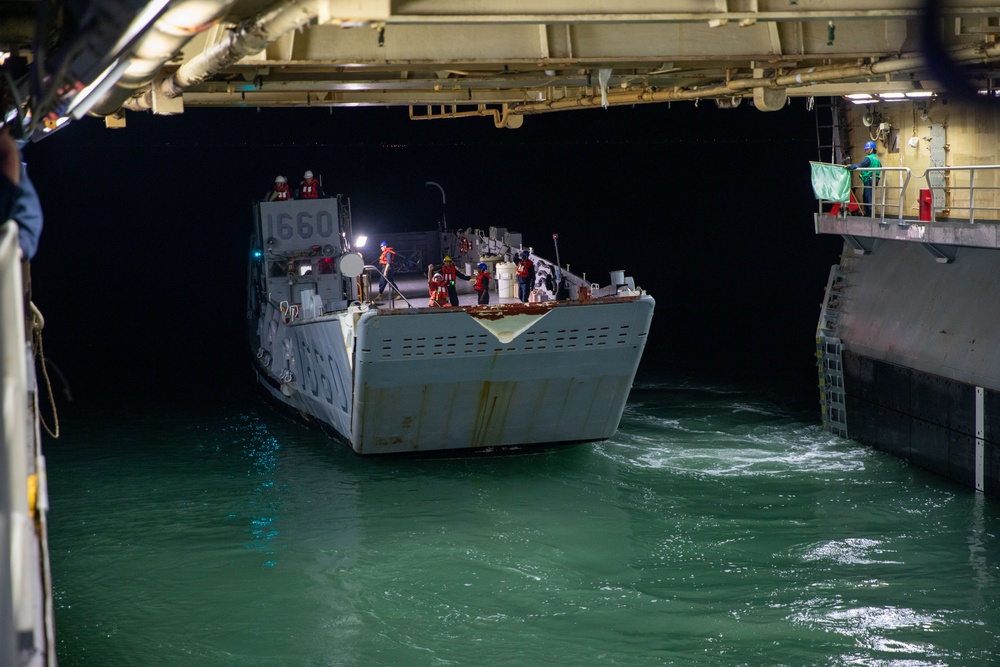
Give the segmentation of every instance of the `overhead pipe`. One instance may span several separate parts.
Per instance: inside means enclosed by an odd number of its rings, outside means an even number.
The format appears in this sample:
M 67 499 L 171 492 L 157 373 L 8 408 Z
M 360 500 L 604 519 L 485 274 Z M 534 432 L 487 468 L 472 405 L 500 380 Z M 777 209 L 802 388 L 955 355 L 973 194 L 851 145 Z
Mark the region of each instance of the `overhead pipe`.
M 126 56 L 127 65 L 119 79 L 91 108 L 88 113 L 99 116 L 107 116 L 118 112 L 122 105 L 141 88 L 148 85 L 163 65 L 175 56 L 188 41 L 218 21 L 237 0 L 183 0 L 174 4 L 155 20 L 149 30 L 139 41 L 133 51 Z
M 321 8 L 327 5 L 326 0 L 293 0 L 277 3 L 260 15 L 244 22 L 232 30 L 218 43 L 184 64 L 170 77 L 162 81 L 157 92 L 167 98 L 178 98 L 186 88 L 202 82 L 244 57 L 258 53 L 288 32 L 302 28 L 319 16 Z M 152 108 L 153 91 L 147 91 L 144 95 L 129 100 L 124 106 L 129 110 L 147 110 Z
M 607 92 L 607 103 L 611 106 L 676 101 L 685 101 L 732 96 L 740 96 L 759 88 L 779 89 L 851 78 L 869 77 L 895 72 L 921 69 L 927 66 L 926 60 L 922 55 L 894 60 L 887 60 L 864 65 L 837 65 L 797 69 L 782 75 L 766 78 L 750 78 L 732 79 L 723 84 L 678 90 L 622 92 Z M 517 114 L 533 114 L 564 110 L 602 106 L 602 100 L 598 94 L 584 97 L 515 105 L 511 111 Z M 1000 58 L 1000 42 L 961 49 L 949 54 L 952 61 L 958 63 L 980 60 L 984 62 Z

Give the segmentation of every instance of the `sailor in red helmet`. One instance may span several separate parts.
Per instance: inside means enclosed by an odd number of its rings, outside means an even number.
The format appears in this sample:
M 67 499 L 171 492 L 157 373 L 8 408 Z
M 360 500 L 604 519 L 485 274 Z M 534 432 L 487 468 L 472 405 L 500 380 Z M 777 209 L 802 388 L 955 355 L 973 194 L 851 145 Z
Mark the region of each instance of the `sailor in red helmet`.
M 325 196 L 322 191 L 321 186 L 318 180 L 314 178 L 314 173 L 310 170 L 306 170 L 297 192 L 297 199 L 314 199 Z
M 284 176 L 279 175 L 275 179 L 273 188 L 267 199 L 269 201 L 285 201 L 290 199 L 290 189 L 287 180 Z
M 489 293 L 490 275 L 486 263 L 479 263 L 474 289 L 478 294 L 478 304 L 483 305 L 489 304 Z

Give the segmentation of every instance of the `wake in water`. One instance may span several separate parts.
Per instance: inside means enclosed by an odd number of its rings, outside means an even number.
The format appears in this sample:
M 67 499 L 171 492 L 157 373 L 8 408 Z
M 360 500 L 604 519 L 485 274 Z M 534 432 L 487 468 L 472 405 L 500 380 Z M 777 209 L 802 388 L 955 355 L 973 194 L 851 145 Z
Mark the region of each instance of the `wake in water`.
M 773 399 L 741 388 L 718 385 L 702 385 L 683 380 L 675 383 L 643 383 L 635 386 L 618 432 L 612 440 L 598 447 L 603 454 L 634 466 L 671 469 L 699 475 L 797 475 L 813 472 L 855 472 L 861 470 L 874 454 L 870 449 L 827 433 L 816 418 L 785 407 Z

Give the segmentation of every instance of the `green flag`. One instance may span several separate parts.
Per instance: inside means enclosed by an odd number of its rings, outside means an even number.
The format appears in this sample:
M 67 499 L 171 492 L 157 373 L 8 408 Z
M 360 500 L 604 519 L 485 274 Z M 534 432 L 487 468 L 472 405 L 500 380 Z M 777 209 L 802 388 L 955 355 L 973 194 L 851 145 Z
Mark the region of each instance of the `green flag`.
M 812 186 L 817 199 L 844 203 L 849 201 L 850 196 L 851 176 L 850 171 L 844 166 L 810 161 Z

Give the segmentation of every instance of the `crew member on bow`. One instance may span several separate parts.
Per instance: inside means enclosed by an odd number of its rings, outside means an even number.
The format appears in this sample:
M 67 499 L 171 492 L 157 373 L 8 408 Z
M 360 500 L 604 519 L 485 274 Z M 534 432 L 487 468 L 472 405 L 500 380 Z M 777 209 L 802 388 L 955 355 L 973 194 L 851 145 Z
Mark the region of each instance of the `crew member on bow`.
M 478 294 L 478 304 L 483 305 L 489 304 L 489 293 L 490 275 L 486 263 L 478 263 L 478 272 L 475 284 L 474 289 Z
M 534 285 L 536 276 L 534 264 L 530 257 L 529 251 L 523 251 L 519 262 L 517 263 L 516 274 L 518 286 L 518 296 L 520 301 L 524 303 L 528 303 L 530 292 Z
M 391 284 L 393 288 L 397 293 L 396 299 L 403 298 L 398 293 L 398 288 L 393 278 L 395 271 L 393 264 L 395 257 L 395 252 L 393 248 L 389 246 L 386 241 L 381 241 L 380 245 L 381 249 L 381 254 L 379 260 L 380 273 L 378 294 L 375 300 L 382 300 L 383 294 L 387 284 Z
M 452 307 L 448 300 L 448 287 L 444 278 L 440 272 L 434 274 L 428 284 L 430 297 L 428 307 Z
M 450 305 L 455 307 L 459 306 L 459 301 L 456 284 L 457 277 L 467 281 L 472 279 L 461 272 L 460 272 L 450 256 L 444 256 L 443 263 L 440 271 L 446 283 Z

